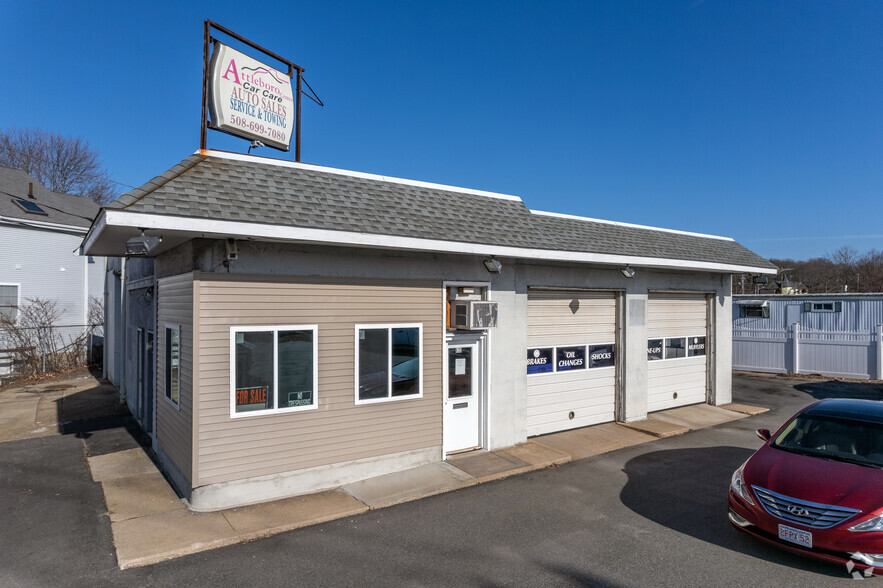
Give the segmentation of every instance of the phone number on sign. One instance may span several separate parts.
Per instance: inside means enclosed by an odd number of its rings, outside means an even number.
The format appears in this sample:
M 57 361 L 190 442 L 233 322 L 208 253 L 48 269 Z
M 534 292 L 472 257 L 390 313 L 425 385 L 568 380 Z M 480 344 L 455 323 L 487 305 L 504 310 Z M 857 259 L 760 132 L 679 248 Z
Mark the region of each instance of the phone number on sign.
M 285 133 L 273 128 L 254 121 L 250 121 L 242 117 L 234 116 L 230 118 L 232 124 L 244 130 L 276 140 L 285 141 Z

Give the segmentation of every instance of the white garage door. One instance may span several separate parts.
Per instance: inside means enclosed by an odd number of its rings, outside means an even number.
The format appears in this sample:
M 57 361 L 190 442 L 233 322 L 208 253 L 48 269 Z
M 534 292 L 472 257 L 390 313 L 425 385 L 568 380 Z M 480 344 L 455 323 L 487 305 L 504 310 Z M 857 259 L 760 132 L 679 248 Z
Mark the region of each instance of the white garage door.
M 565 430 L 615 420 L 616 345 L 616 296 L 612 293 L 530 289 L 528 293 L 527 408 L 527 432 L 529 436 Z
M 707 309 L 707 297 L 703 294 L 671 294 L 651 293 L 648 302 L 648 412 L 705 402 L 707 387 L 707 360 L 706 351 L 708 314 Z

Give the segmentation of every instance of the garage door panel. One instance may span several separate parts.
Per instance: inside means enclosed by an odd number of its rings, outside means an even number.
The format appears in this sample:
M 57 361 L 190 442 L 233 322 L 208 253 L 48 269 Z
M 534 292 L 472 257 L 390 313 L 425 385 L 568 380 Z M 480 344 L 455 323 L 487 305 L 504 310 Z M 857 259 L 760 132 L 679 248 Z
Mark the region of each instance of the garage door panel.
M 597 416 L 604 412 L 613 408 L 613 404 L 608 397 L 587 398 L 585 402 L 577 406 L 569 403 L 561 403 L 544 405 L 537 410 L 533 412 L 533 418 L 547 421 L 546 417 L 549 415 L 560 415 L 554 418 L 568 418 L 569 412 L 573 411 L 578 416 L 592 415 Z
M 609 422 L 609 414 L 614 408 L 612 404 L 606 403 L 598 406 L 591 410 L 574 411 L 575 415 L 574 419 L 569 419 L 570 410 L 531 415 L 527 423 L 531 435 L 538 435 Z M 566 428 L 561 426 L 562 420 L 566 420 L 569 424 Z
M 615 297 L 611 294 L 539 291 L 530 290 L 529 294 L 528 315 L 528 342 L 532 346 L 564 345 L 594 343 L 609 343 L 615 340 Z
M 664 361 L 654 361 L 649 363 L 648 370 L 648 376 L 656 378 L 678 377 L 680 375 L 694 376 L 706 373 L 706 358 L 703 356 L 693 358 L 679 359 Z
M 582 406 L 593 398 L 609 396 L 609 389 L 615 382 L 613 375 L 589 380 L 569 382 L 565 384 L 557 385 L 550 381 L 548 385 L 530 386 L 527 401 L 527 407 L 541 409 L 544 405 L 567 404 L 578 405 Z

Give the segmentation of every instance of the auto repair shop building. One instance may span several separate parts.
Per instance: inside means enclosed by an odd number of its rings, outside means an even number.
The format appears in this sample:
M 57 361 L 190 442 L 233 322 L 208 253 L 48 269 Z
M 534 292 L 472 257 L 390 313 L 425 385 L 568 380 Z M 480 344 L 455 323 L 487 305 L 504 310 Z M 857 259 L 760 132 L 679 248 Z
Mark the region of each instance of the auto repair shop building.
M 215 151 L 201 151 L 102 210 L 83 243 L 86 255 L 123 256 L 132 238 L 162 237 L 148 254 L 154 258 L 152 320 L 143 326 L 127 321 L 125 338 L 142 329 L 156 329 L 153 362 L 156 377 L 139 377 L 137 395 L 156 409 L 148 412 L 154 448 L 171 478 L 194 510 L 211 510 L 309 492 L 445 459 L 448 454 L 479 448 L 498 449 L 525 441 L 527 437 L 612 421 L 637 421 L 654 411 L 694 403 L 724 404 L 731 401 L 731 273 L 775 273 L 775 266 L 730 239 L 528 210 L 517 197 Z

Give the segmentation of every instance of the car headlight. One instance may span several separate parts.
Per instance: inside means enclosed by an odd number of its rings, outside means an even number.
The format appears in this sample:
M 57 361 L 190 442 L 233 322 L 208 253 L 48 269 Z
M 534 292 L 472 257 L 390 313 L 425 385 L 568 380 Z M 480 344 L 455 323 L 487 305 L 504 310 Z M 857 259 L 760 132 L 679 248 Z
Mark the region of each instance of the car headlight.
M 749 493 L 747 488 L 744 483 L 743 478 L 743 471 L 746 461 L 733 473 L 731 481 L 731 489 L 739 496 L 748 503 L 752 505 L 755 504 Z
M 883 515 L 878 515 L 876 516 L 857 524 L 849 528 L 849 531 L 862 532 L 883 531 Z

